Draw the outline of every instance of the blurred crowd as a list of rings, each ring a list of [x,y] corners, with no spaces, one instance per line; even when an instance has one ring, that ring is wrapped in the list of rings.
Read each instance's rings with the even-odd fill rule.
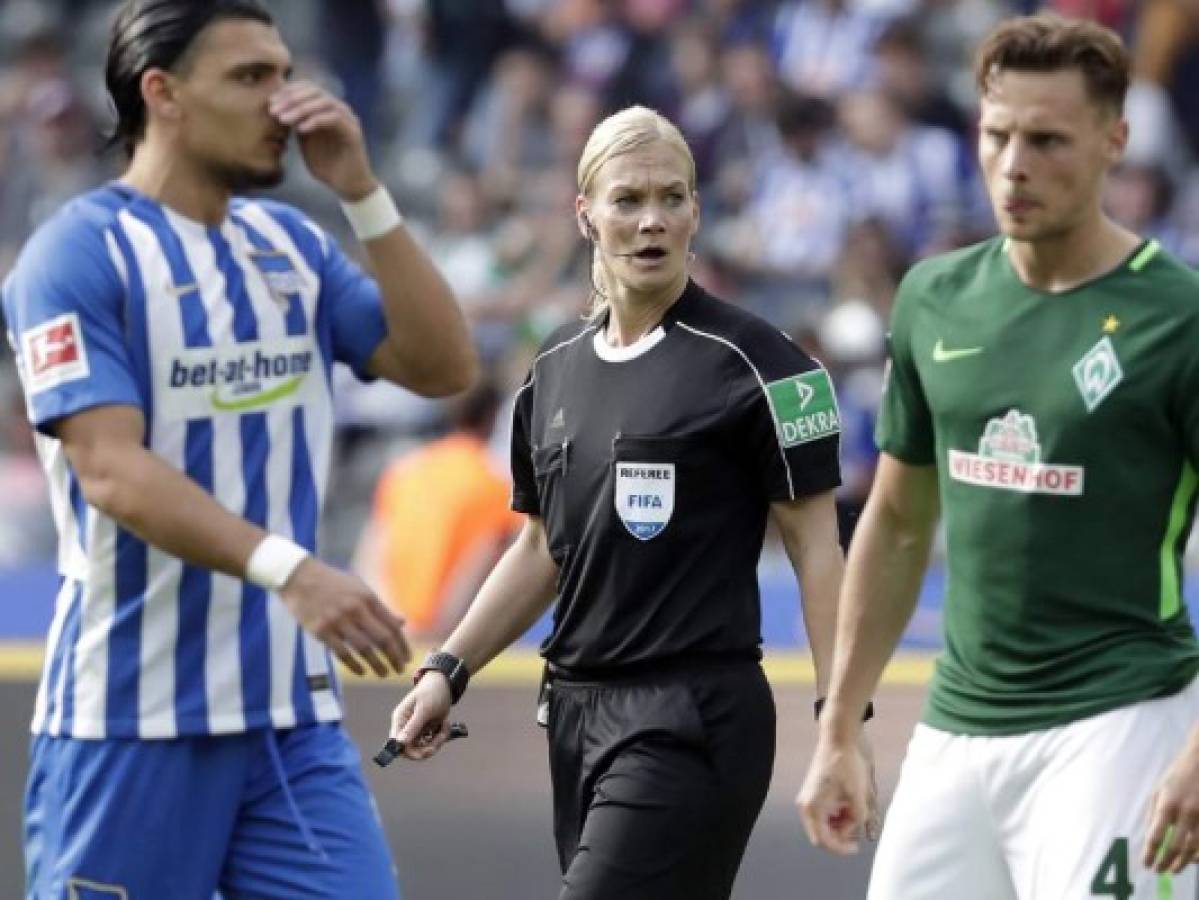
[[[304,75],[336,85],[364,123],[377,165],[413,228],[443,268],[469,316],[500,395],[517,386],[539,341],[555,325],[582,312],[588,299],[587,252],[574,224],[575,163],[592,126],[605,114],[636,101],[658,109],[680,124],[696,156],[702,214],[693,273],[709,290],[761,313],[806,346],[832,370],[842,393],[847,522],[869,486],[875,457],[870,432],[879,386],[886,316],[899,278],[915,259],[986,237],[993,225],[974,162],[972,48],[999,18],[1044,7],[1098,19],[1122,33],[1133,51],[1135,79],[1127,110],[1133,132],[1127,160],[1110,181],[1107,201],[1112,215],[1195,265],[1199,259],[1199,0],[521,0],[275,0],[269,3]],[[81,0],[0,0],[0,277],[29,233],[70,196],[119,172],[120,153],[99,153],[107,120],[102,61],[112,3]],[[379,474],[390,459],[447,431],[445,406],[345,382],[336,501],[327,530],[332,558],[349,559]],[[7,358],[0,365],[0,567],[51,554],[44,499],[21,420],[19,392]],[[281,194],[345,237],[334,198],[314,185],[296,159]],[[505,467],[503,415],[491,443],[497,467]]]

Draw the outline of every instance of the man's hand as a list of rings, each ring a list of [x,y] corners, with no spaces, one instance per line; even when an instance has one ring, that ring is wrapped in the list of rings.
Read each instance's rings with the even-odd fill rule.
[[[797,804],[804,827],[813,845],[844,855],[856,853],[863,833],[870,840],[876,840],[881,830],[877,788],[871,747],[863,732],[859,732],[858,744],[839,746],[822,736],[819,742],[803,786],[797,798]]]
[[[448,680],[440,672],[428,671],[396,707],[392,715],[390,736],[404,744],[404,754],[408,759],[419,760],[428,759],[438,752],[447,740],[449,732],[447,720],[452,703],[452,697]]]
[[[348,105],[311,81],[298,80],[284,85],[269,100],[269,112],[282,124],[291,128],[298,137],[299,146],[307,168],[316,179],[329,186],[343,201],[354,202],[367,196],[378,185],[369,160],[360,123]]]
[[[1188,865],[1199,860],[1199,733],[1195,733],[1165,774],[1149,804],[1147,837],[1142,858],[1143,865],[1159,873],[1179,873]]]
[[[412,655],[403,631],[403,620],[394,613],[357,577],[329,566],[310,556],[296,570],[279,595],[303,628],[327,645],[344,665],[357,675],[365,674],[364,662],[379,678],[388,676],[388,663],[395,673],[401,672]]]

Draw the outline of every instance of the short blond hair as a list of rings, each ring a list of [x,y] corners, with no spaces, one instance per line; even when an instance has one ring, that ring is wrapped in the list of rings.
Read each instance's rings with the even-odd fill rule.
[[[609,116],[596,125],[589,137],[580,156],[577,171],[577,184],[579,193],[590,198],[599,171],[610,159],[658,142],[664,143],[678,152],[686,165],[686,180],[689,194],[696,194],[696,168],[693,155],[679,128],[663,115],[645,106],[635,105],[623,109]],[[592,263],[592,295],[588,318],[597,319],[607,307],[607,296],[594,280],[594,273],[597,250],[593,250]]]
[[[687,165],[687,185],[692,194],[696,189],[696,167],[691,151],[678,127],[655,110],[639,105],[634,105],[623,109],[602,120],[592,131],[581,154],[577,171],[577,179],[579,192],[589,197],[599,170],[610,159],[659,141],[666,143],[680,153]]]

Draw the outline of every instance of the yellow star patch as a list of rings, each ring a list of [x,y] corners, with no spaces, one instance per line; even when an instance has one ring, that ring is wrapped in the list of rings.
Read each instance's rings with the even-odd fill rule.
[[[1104,321],[1102,328],[1105,334],[1112,334],[1120,327],[1120,321],[1115,315],[1109,315]]]

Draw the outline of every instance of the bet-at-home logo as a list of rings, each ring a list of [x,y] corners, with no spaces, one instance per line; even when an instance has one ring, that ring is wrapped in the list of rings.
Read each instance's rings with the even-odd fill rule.
[[[777,430],[784,447],[788,448],[840,433],[840,417],[831,381],[825,369],[816,369],[805,373],[776,381],[766,386]]]
[[[989,420],[979,441],[978,454],[950,448],[948,452],[949,475],[956,481],[977,486],[1024,493],[1064,496],[1080,496],[1083,492],[1085,468],[1080,466],[1062,465],[1041,462],[1041,451],[1034,417],[1011,408],[1004,416]]]

